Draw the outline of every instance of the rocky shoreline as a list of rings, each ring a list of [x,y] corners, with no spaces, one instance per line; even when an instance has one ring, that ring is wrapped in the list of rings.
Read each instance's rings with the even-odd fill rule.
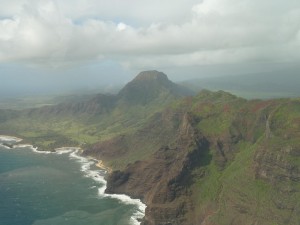
[[[52,153],[57,154],[61,154],[72,153],[80,151],[81,153],[78,155],[82,155],[82,154],[84,150],[79,147],[64,147],[56,148],[52,151],[48,151],[37,150],[38,148],[28,144],[18,144],[24,140],[14,136],[0,135],[0,145],[8,149],[12,149],[20,147],[28,147],[32,149],[35,153],[43,153],[48,154]],[[107,172],[107,176],[109,177],[113,172],[111,168],[106,166],[103,162],[103,161],[90,156],[77,156],[80,157],[85,158],[97,161],[97,163],[95,163],[95,166]],[[132,195],[128,195],[128,197],[125,197],[125,193],[111,193],[106,190],[107,186],[105,184],[105,190],[101,191],[103,195],[106,195],[114,198],[118,198],[118,194],[124,197],[120,198],[126,198],[128,202]],[[138,215],[133,215],[134,222],[135,221],[139,223],[142,223],[143,219]],[[145,210],[146,206],[147,205],[143,205],[144,209],[141,211]],[[132,199],[134,202],[135,200]],[[138,207],[141,208],[141,206]]]

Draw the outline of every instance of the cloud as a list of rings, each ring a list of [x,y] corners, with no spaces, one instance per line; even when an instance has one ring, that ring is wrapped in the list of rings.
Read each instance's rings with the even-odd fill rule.
[[[27,64],[37,64],[55,66],[78,63],[83,63],[90,60],[114,60],[125,66],[132,68],[136,67],[140,68],[168,66],[187,66],[232,63],[273,62],[299,61],[300,33],[300,3],[294,0],[283,2],[279,0],[267,0],[262,2],[257,0],[228,0],[178,1],[114,0],[110,1],[82,0],[66,0],[62,1],[46,0],[11,1],[4,0],[3,6],[0,13],[0,62],[19,62]]]

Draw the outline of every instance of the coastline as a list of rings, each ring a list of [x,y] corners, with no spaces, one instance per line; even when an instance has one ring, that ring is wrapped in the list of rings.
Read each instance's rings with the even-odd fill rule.
[[[112,169],[104,164],[103,161],[89,156],[82,156],[83,149],[79,147],[64,147],[56,148],[52,151],[41,151],[37,149],[39,148],[29,144],[17,144],[24,140],[14,136],[0,135],[0,146],[7,149],[24,148],[30,148],[34,153],[45,154],[55,154],[59,155],[64,154],[69,154],[70,159],[74,159],[81,164],[81,171],[88,177],[94,180],[101,185],[98,189],[98,193],[101,198],[105,197],[117,199],[124,204],[135,205],[137,208],[137,210],[130,218],[129,224],[134,225],[140,225],[142,220],[145,216],[145,210],[147,206],[139,199],[134,199],[127,195],[123,194],[109,194],[105,193],[107,186],[107,182],[105,179],[105,174],[113,171]],[[100,171],[91,169],[91,165],[94,165],[102,171],[101,175]],[[2,143],[11,144],[11,147],[7,146]]]
[[[94,159],[98,161],[95,165],[97,166],[95,167],[97,167],[108,172],[109,174],[112,173],[113,169],[112,171],[112,168],[109,167],[104,164],[102,160]]]
[[[5,142],[15,142],[17,143],[22,141],[23,139],[13,136],[4,135],[0,135],[0,141]]]

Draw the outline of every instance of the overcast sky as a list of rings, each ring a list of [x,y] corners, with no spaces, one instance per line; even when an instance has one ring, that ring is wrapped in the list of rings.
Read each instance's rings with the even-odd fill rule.
[[[49,84],[60,82],[75,84],[95,85],[95,82],[110,83],[118,81],[122,83],[128,80],[141,70],[156,69],[166,72],[171,78],[182,80],[189,77],[213,76],[237,73],[267,71],[298,64],[300,57],[300,0],[150,0],[9,0],[0,0],[0,88],[10,88],[18,80],[26,83],[38,81],[39,85],[45,81]]]

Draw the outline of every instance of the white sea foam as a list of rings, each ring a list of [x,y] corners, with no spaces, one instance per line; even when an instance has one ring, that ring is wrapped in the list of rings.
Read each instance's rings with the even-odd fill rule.
[[[38,147],[35,147],[31,145],[22,145],[25,147],[29,148],[34,152],[40,154],[50,154],[54,152],[48,151],[44,151],[38,150]]]
[[[6,149],[11,149],[11,148],[7,146],[0,143],[0,147],[2,147]]]
[[[63,147],[61,148],[56,148],[55,150],[57,155],[58,154],[65,154],[73,152],[77,150],[80,150],[80,148],[76,147]]]
[[[3,135],[0,135],[0,142],[4,142],[2,141],[7,142],[19,142],[23,140],[21,139],[16,137]]]
[[[91,165],[95,164],[92,161],[86,158],[79,155],[78,154],[79,150],[76,150],[72,152],[71,151],[70,158],[76,159],[75,160],[81,164],[81,171],[87,173],[88,170],[89,172]]]
[[[30,148],[33,152],[41,154],[59,154],[57,155],[65,154],[69,154],[70,158],[75,160],[81,164],[81,170],[85,176],[92,179],[101,185],[98,188],[98,194],[100,198],[106,198],[104,197],[110,198],[117,199],[125,204],[132,205],[137,205],[137,211],[131,216],[130,221],[130,225],[138,225],[140,224],[139,220],[143,218],[145,214],[146,205],[142,203],[140,199],[133,199],[127,195],[121,194],[108,194],[104,192],[107,186],[107,182],[104,178],[106,171],[102,170],[92,170],[91,167],[93,165],[98,161],[81,156],[77,153],[79,153],[81,149],[77,147],[64,147],[55,149],[55,151],[42,151],[38,150],[38,148],[33,146],[29,144],[20,144],[12,146],[14,148]],[[6,136],[0,135],[0,141],[19,142],[23,140],[16,137]],[[7,146],[3,145],[0,142],[0,146],[8,149],[12,149]]]
[[[28,144],[17,144],[19,145],[14,145],[14,148],[33,148],[33,146]]]
[[[12,149],[21,148],[25,148],[29,149],[28,148],[35,152],[40,153],[49,154],[50,152],[43,151],[39,151],[38,152],[37,147],[35,147],[29,144],[22,144],[12,145],[12,147],[7,146],[0,143],[0,146],[7,149]]]
[[[12,142],[17,143],[22,141],[23,139],[16,137],[4,135],[0,135],[0,142],[0,146],[5,148],[8,149],[25,148],[29,148],[33,151],[37,153],[41,153],[48,154],[51,152],[47,151],[40,151],[36,150],[39,148],[32,146],[34,145],[26,144],[15,144],[11,147],[4,145],[1,142]]]
[[[133,199],[130,197],[126,195],[122,194],[109,194],[105,193],[105,190],[107,186],[107,182],[104,178],[105,172],[102,170],[91,170],[91,166],[96,163],[91,159],[86,158],[79,155],[78,154],[78,149],[70,154],[70,158],[77,160],[81,165],[81,171],[83,171],[85,176],[90,178],[102,185],[98,188],[98,194],[100,198],[104,198],[105,197],[117,199],[121,201],[122,203],[130,205],[136,205],[138,209],[137,210],[131,217],[129,222],[133,225],[138,225],[140,224],[139,219],[143,218],[145,214],[146,205],[141,202],[141,200],[137,199]]]

